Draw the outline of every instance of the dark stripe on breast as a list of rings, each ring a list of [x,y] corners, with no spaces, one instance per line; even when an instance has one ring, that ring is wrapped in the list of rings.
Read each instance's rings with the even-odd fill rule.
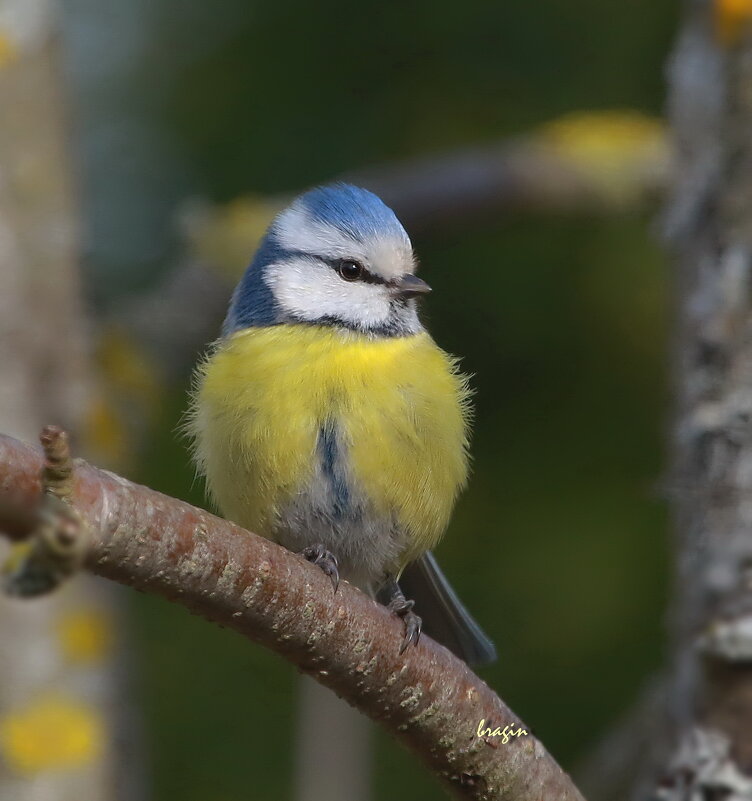
[[[344,467],[337,438],[336,426],[329,422],[320,428],[317,445],[323,473],[331,488],[333,496],[332,514],[335,519],[340,519],[348,513],[351,501],[350,492],[344,472]]]

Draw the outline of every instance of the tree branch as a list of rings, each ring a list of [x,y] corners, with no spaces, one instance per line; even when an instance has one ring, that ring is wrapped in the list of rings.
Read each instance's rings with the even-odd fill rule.
[[[335,595],[327,578],[311,564],[280,547],[200,509],[77,461],[72,502],[91,535],[85,564],[91,571],[121,583],[168,598],[277,652],[378,722],[426,763],[456,798],[517,801],[539,801],[543,798],[576,801],[583,798],[533,734],[502,742],[501,738],[479,738],[476,731],[482,718],[492,727],[528,727],[462,662],[427,637],[401,657],[402,623],[345,581]],[[0,435],[0,527],[13,539],[25,539],[33,529],[41,489],[40,474],[44,462],[39,452],[12,438]]]

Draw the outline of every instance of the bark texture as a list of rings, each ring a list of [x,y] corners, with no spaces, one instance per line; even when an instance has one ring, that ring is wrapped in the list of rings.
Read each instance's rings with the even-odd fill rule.
[[[718,28],[719,5],[706,0],[685,2],[685,19],[670,67],[670,110],[677,146],[677,177],[667,220],[669,238],[676,254],[677,328],[674,354],[677,414],[674,430],[672,486],[677,562],[671,626],[673,638],[673,672],[668,700],[672,723],[672,743],[668,769],[659,784],[658,797],[668,799],[722,798],[737,801],[752,798],[752,39],[747,28],[731,39]]]
[[[76,468],[73,502],[91,537],[85,564],[96,573],[139,589],[161,595],[274,650],[378,722],[426,763],[456,798],[513,801],[581,801],[581,795],[532,733],[503,743],[501,738],[479,737],[476,729],[483,718],[490,727],[528,727],[462,662],[425,636],[418,647],[401,656],[402,622],[344,581],[335,595],[327,576],[304,559],[209,513],[79,462]],[[11,438],[0,436],[0,528],[17,539],[29,534],[39,499],[41,458],[39,452]]]

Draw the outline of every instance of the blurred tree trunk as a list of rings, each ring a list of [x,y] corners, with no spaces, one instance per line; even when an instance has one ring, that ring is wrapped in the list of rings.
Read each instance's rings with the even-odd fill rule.
[[[727,0],[684,0],[681,26],[669,67],[669,112],[675,144],[675,173],[664,225],[675,263],[676,328],[672,356],[676,402],[669,487],[674,520],[675,572],[673,598],[669,616],[670,658],[667,671],[654,679],[635,708],[589,758],[583,770],[583,785],[593,798],[677,801],[708,799],[752,800],[752,3]]]
[[[295,783],[294,798],[298,801],[367,801],[371,798],[372,775],[371,766],[372,759],[373,725],[370,720],[332,692],[304,674],[298,680],[298,706]]]
[[[77,270],[77,214],[70,167],[53,4],[39,0],[1,0],[0,11],[0,167],[0,429],[34,442],[43,423],[56,422],[75,432],[80,429],[87,402],[87,358]],[[129,779],[115,775],[113,739],[115,700],[113,590],[85,576],[47,598],[29,601],[0,599],[0,798],[10,801],[93,801],[130,796]]]
[[[749,4],[687,0],[683,25],[670,67],[670,112],[677,143],[677,176],[667,221],[669,238],[676,252],[677,329],[674,350],[677,414],[674,428],[672,481],[677,561],[671,625],[673,659],[668,704],[672,745],[666,773],[661,780],[659,797],[669,799],[711,798],[752,799],[752,42]]]

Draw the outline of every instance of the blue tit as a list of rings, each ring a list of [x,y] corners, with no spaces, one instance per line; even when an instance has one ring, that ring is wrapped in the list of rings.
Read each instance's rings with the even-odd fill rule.
[[[339,575],[387,605],[405,619],[405,646],[419,637],[422,622],[412,607],[415,600],[425,630],[471,664],[494,660],[494,647],[458,600],[430,552],[442,536],[468,473],[469,389],[455,359],[439,348],[421,323],[415,302],[431,290],[415,273],[415,259],[409,237],[391,209],[371,192],[344,183],[315,188],[300,196],[274,219],[232,298],[220,339],[198,368],[189,423],[197,465],[218,508],[227,518],[312,560],[337,582]]]

